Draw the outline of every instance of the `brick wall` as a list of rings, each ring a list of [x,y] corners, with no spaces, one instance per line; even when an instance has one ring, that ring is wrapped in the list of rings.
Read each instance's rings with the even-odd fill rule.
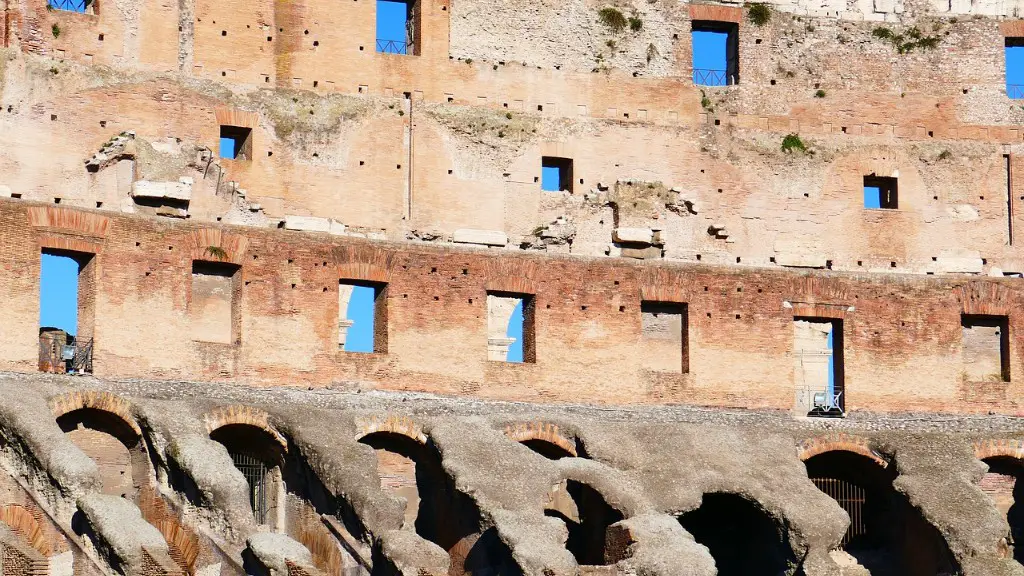
[[[89,242],[96,247],[95,373],[102,376],[189,379],[226,378],[261,384],[322,385],[357,379],[381,388],[539,401],[587,401],[601,403],[670,402],[791,409],[794,395],[793,320],[795,316],[841,317],[845,333],[846,405],[848,409],[1019,412],[1022,365],[1019,308],[1022,290],[1011,280],[810,273],[684,265],[638,265],[619,260],[542,257],[499,251],[461,250],[425,245],[375,243],[304,233],[223,227],[223,239],[232,238],[229,259],[240,265],[240,344],[212,346],[192,340],[188,314],[196,239],[203,227],[127,216],[109,216],[109,228]],[[39,238],[81,238],[82,227],[31,226],[27,204],[3,200],[0,204],[0,243],[6,256],[0,278],[0,309],[7,320],[0,332],[3,369],[36,371]],[[359,278],[388,284],[388,354],[353,354],[337,351],[338,278]],[[1009,315],[1011,380],[980,398],[961,375],[961,313]],[[690,338],[690,373],[652,376],[642,369],[640,300],[688,303]],[[486,294],[488,290],[535,294],[536,363],[520,365],[488,361]]]

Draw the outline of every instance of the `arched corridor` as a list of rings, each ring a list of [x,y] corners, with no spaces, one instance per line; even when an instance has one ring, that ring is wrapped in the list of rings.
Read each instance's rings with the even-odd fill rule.
[[[284,520],[282,467],[283,459],[283,448],[272,435],[261,428],[246,424],[227,424],[210,432],[210,438],[225,446],[235,466],[243,475],[248,483],[250,504],[257,523],[267,525],[274,529],[281,529]]]
[[[982,460],[989,466],[989,470],[981,481],[981,487],[993,500],[996,507],[1006,518],[1010,528],[1008,544],[1013,547],[1013,556],[1019,563],[1024,564],[1024,484],[1021,480],[1024,476],[1024,461],[1016,458],[996,456]]]
[[[71,441],[97,464],[102,484],[101,490],[105,494],[120,496],[133,501],[137,501],[140,489],[149,483],[150,470],[148,456],[142,439],[132,427],[120,417],[112,413],[93,408],[80,408],[59,416],[55,421]]]
[[[559,519],[565,523],[569,534],[564,546],[575,558],[578,564],[597,566],[611,564],[618,560],[621,551],[611,549],[608,540],[608,530],[611,525],[623,519],[623,515],[617,510],[609,505],[598,491],[586,484],[572,480],[561,482],[549,495],[549,501],[544,514]]]
[[[786,529],[759,505],[739,495],[726,493],[710,493],[704,495],[701,507],[680,516],[679,521],[697,542],[707,547],[715,561],[719,576],[775,576],[798,564],[790,546]]]
[[[943,537],[892,485],[897,475],[895,466],[883,467],[865,456],[851,452],[837,450],[820,454],[805,461],[808,475],[818,488],[837,501],[851,518],[851,524],[840,545],[841,554],[836,561],[859,565],[873,576],[933,576],[946,573],[959,573],[959,568]]]

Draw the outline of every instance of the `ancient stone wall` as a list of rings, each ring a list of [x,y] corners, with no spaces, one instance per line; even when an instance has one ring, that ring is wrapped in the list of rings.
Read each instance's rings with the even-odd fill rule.
[[[39,245],[60,245],[95,252],[96,286],[94,373],[114,377],[228,379],[259,384],[356,386],[523,400],[623,403],[687,403],[800,410],[816,390],[797,368],[794,319],[841,320],[847,410],[1019,413],[1021,361],[1020,290],[1015,280],[806,272],[685,265],[655,266],[613,259],[538,256],[507,251],[371,242],[312,233],[173,223],[9,200],[0,202],[0,231],[10,273],[1,276],[4,368],[30,372],[37,371]],[[386,353],[361,354],[338,350],[339,280],[386,283]],[[219,260],[237,270],[233,300],[239,325],[232,342],[199,335],[193,263]],[[489,360],[488,293],[531,295],[534,360],[520,364]],[[650,345],[655,327],[642,313],[645,303],[687,304],[687,366],[660,358],[665,345],[682,353],[682,321],[665,325],[664,345]],[[975,316],[1009,324],[1007,339],[965,340],[963,320]],[[1008,358],[1007,380],[979,376],[972,367],[982,346],[988,358]],[[228,312],[224,308],[219,325],[227,324]]]

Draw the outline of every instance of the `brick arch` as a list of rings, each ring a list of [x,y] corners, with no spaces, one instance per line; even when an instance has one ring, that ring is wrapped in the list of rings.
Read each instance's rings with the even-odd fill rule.
[[[394,265],[395,254],[376,247],[349,245],[332,248],[332,259],[337,267],[339,278],[386,283],[390,282]]]
[[[579,455],[577,449],[575,440],[563,434],[557,424],[540,421],[510,424],[505,427],[504,432],[507,437],[516,442],[523,442],[531,440],[539,440],[551,443],[566,451],[574,457]]]
[[[1010,315],[1012,310],[1018,307],[1018,299],[1015,293],[1001,283],[989,281],[973,281],[952,289],[963,314],[1000,315]]]
[[[91,409],[106,413],[119,419],[133,431],[138,438],[142,438],[142,432],[132,413],[132,405],[126,400],[109,392],[93,391],[75,391],[51,398],[49,404],[55,419],[58,419],[77,410],[84,409]]]
[[[973,446],[976,457],[980,460],[995,457],[1006,457],[1024,460],[1024,439],[987,439],[974,442]]]
[[[49,538],[43,526],[29,509],[17,504],[10,504],[0,508],[0,523],[6,524],[9,528],[28,542],[32,548],[47,557],[58,551],[53,549]]]
[[[188,240],[191,260],[195,260],[232,263],[241,266],[248,246],[248,239],[244,236],[223,231],[216,228],[206,228],[193,231]]]
[[[867,438],[844,433],[836,433],[807,439],[800,442],[797,448],[798,457],[803,461],[824,453],[834,451],[843,451],[855,453],[870,459],[884,468],[888,468],[890,462],[887,456],[873,447],[872,442]]]
[[[358,441],[362,438],[374,433],[385,432],[396,434],[407,437],[420,444],[426,445],[428,439],[421,425],[407,416],[389,415],[379,416],[375,415],[365,418],[358,419],[356,423],[356,434],[354,439]]]
[[[204,416],[207,432],[211,434],[222,427],[230,425],[248,425],[262,430],[271,436],[280,447],[283,453],[287,452],[288,443],[284,436],[270,423],[270,414],[258,408],[244,405],[231,405],[216,408],[208,412]]]
[[[506,292],[528,294],[537,294],[537,285],[534,279],[537,275],[537,262],[519,258],[495,257],[487,262],[485,272],[486,276],[485,289],[489,291]]]

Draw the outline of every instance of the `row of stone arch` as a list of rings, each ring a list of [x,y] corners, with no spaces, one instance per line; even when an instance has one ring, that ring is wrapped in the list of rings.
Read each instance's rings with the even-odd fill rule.
[[[898,472],[888,459],[863,438],[840,434],[803,441],[797,451],[815,485],[837,500],[851,518],[851,524],[839,550],[872,574],[931,575],[960,570],[942,535],[892,486]],[[382,488],[406,499],[405,527],[449,552],[453,575],[490,571],[507,575],[519,570],[493,530],[483,530],[479,512],[472,500],[457,490],[442,468],[440,454],[420,426],[408,418],[393,417],[361,423],[357,440],[375,450]],[[199,548],[196,537],[159,503],[146,484],[152,472],[143,436],[127,402],[107,393],[71,393],[51,402],[57,423],[67,435],[100,465],[103,491],[136,500],[168,538],[174,558],[191,574]],[[801,563],[789,543],[785,522],[773,517],[760,504],[737,493],[706,493],[700,508],[679,515],[681,525],[712,552],[720,575],[775,575]],[[277,530],[290,531],[286,493],[296,474],[287,467],[288,440],[272,426],[268,413],[246,406],[217,408],[205,417],[210,438],[223,444],[240,470],[248,460],[263,463],[262,476],[246,474],[255,519]],[[582,482],[566,479],[552,490],[544,513],[565,523],[568,535],[565,545],[580,565],[612,564],[624,556],[623,546],[610,537],[610,527],[623,519],[623,513],[610,505],[599,491]],[[990,473],[1014,478],[1005,511],[1011,530],[1007,541],[1021,563],[1024,535],[1022,517],[1024,482],[1016,482],[1024,473],[1024,448],[1019,441],[981,443],[975,448],[979,458],[990,466]],[[548,459],[587,457],[582,444],[550,423],[531,423],[507,427],[506,435]],[[320,568],[337,573],[345,562],[342,558],[317,558]],[[325,497],[305,494],[312,501]]]

